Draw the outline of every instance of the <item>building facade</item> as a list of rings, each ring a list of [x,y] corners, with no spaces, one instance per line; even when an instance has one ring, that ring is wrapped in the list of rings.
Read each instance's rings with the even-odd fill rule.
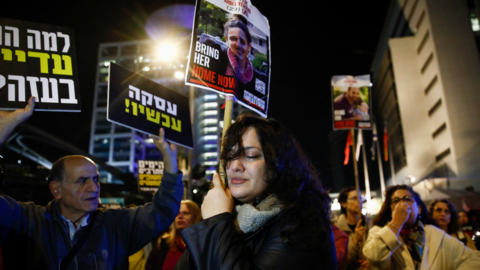
[[[480,96],[480,66],[478,44],[479,36],[478,18],[477,13],[480,1],[454,0],[392,0],[371,70],[373,74],[373,107],[380,139],[385,126],[389,128],[390,158],[393,158],[392,167],[385,163],[387,186],[393,184],[403,184],[428,179],[440,180],[442,186],[460,189],[466,188],[480,190],[480,166],[476,166],[480,158],[480,126],[477,120],[480,116],[480,109],[475,98]]]

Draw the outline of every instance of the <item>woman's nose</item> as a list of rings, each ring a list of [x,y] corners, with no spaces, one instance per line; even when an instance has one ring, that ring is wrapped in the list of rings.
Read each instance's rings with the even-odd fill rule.
[[[244,169],[243,165],[240,159],[235,159],[230,162],[230,169],[234,172],[240,172],[244,170]]]

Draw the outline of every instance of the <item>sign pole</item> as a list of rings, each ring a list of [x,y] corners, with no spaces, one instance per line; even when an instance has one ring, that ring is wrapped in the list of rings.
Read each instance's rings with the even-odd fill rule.
[[[233,97],[234,96],[225,96],[225,110],[224,114],[223,127],[221,145],[221,152],[223,148],[223,142],[225,135],[226,132],[231,125],[232,117]],[[219,169],[220,175],[223,182],[225,185],[226,177],[226,173],[224,169],[224,167],[223,160],[220,160],[220,164]]]
[[[367,209],[368,210],[369,210],[368,207],[370,203],[371,199],[371,192],[369,182],[369,177],[367,161],[366,156],[365,144],[365,140],[364,139],[362,146],[363,167],[364,169],[365,187],[366,191]],[[362,138],[364,138],[363,133],[363,132],[361,129],[358,131],[362,133]]]
[[[350,129],[352,141],[352,151],[353,157],[354,171],[355,181],[355,185],[357,192],[358,201],[360,209],[360,215],[361,213],[362,206],[361,201],[361,196],[359,184],[358,175],[358,170],[356,157],[356,153],[355,136],[354,129]]]
[[[358,170],[356,156],[356,152],[355,137],[354,128],[350,129],[352,141],[352,147],[353,159],[354,169],[355,181],[355,185],[357,193],[359,209],[359,216],[361,220],[363,217],[361,210],[362,210],[362,202],[359,184],[358,174]],[[360,244],[360,250],[363,249],[363,240]],[[364,259],[363,256],[363,252],[360,258]]]

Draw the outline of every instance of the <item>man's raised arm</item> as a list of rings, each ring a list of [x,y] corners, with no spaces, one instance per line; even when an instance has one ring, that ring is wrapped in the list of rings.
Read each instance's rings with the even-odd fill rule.
[[[12,112],[0,111],[0,147],[3,145],[16,126],[20,124],[26,120],[32,115],[35,105],[35,97],[30,97],[28,103],[24,109],[18,109]]]

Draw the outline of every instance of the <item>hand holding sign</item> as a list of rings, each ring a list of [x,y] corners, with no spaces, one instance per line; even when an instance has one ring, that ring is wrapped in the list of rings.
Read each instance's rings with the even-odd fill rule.
[[[30,97],[28,103],[24,109],[18,109],[12,112],[0,111],[0,147],[5,142],[8,137],[17,125],[20,124],[29,118],[32,114],[35,107],[35,97]]]
[[[154,142],[156,146],[160,151],[163,157],[164,161],[164,170],[170,173],[174,173],[174,174],[178,172],[177,161],[177,149],[175,145],[173,144],[169,145],[169,143],[164,139],[165,132],[163,128],[160,128],[159,132],[159,136],[158,140],[154,140]]]

